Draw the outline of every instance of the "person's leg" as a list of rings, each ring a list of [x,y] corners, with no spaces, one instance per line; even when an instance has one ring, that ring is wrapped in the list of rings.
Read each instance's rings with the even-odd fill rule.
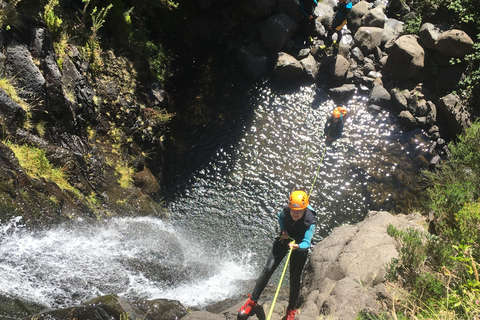
[[[302,272],[306,262],[308,255],[308,251],[293,251],[292,254],[290,264],[290,286],[289,303],[287,309],[291,310],[296,308],[298,297],[300,292],[301,278]]]
[[[327,47],[330,47],[332,45],[333,41],[332,37],[334,32],[336,31],[333,29],[329,29],[325,43],[326,48]]]
[[[260,276],[257,281],[254,289],[252,293],[251,298],[253,301],[257,302],[260,296],[267,284],[270,278],[288,251],[288,244],[282,242],[277,239],[274,243],[266,264]]]

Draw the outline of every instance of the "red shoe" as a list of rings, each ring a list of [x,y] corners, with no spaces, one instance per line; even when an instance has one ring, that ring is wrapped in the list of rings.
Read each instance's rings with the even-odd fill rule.
[[[247,319],[250,315],[252,313],[253,307],[254,309],[257,305],[257,302],[251,300],[251,296],[249,293],[249,298],[245,304],[240,308],[238,312],[237,319]]]
[[[286,317],[285,320],[295,320],[295,315],[297,310],[295,309],[287,309]]]

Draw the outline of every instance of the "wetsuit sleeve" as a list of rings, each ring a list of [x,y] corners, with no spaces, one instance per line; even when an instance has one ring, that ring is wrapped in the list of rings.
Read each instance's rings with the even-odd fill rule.
[[[285,226],[285,214],[283,210],[281,210],[278,215],[278,220],[280,228],[280,231],[284,230]]]
[[[311,240],[312,240],[315,229],[315,223],[312,223],[309,228],[305,233],[304,237],[302,241],[299,245],[299,249],[297,250],[301,250],[303,251],[308,249],[311,245]]]

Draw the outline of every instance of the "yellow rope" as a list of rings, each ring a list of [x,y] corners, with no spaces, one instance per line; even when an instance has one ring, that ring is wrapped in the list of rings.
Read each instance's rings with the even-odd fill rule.
[[[291,254],[293,250],[293,246],[290,246],[289,254],[288,255],[279,283],[277,287],[276,292],[274,297],[267,317],[266,320],[270,320],[273,312],[274,306],[276,302],[281,286],[281,285],[283,281],[290,258]],[[294,239],[291,243],[292,245],[295,244],[295,240]]]
[[[321,166],[322,163],[326,153],[327,143],[325,143],[325,145],[322,157],[318,167],[317,171],[315,175],[315,177],[310,190],[308,195],[309,199],[312,192],[318,176]]]

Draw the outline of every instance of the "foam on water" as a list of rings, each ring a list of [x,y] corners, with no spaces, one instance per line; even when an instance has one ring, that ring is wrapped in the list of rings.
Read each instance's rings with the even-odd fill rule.
[[[120,218],[93,225],[84,224],[63,226],[47,230],[32,232],[6,225],[2,226],[2,235],[0,242],[0,294],[12,297],[17,297],[47,306],[56,308],[76,305],[96,296],[108,294],[118,294],[126,297],[151,299],[162,298],[177,299],[187,306],[203,306],[214,301],[218,301],[236,293],[235,281],[251,277],[248,259],[229,259],[227,254],[223,257],[217,255],[212,256],[207,249],[191,244],[198,242],[193,237],[186,237],[176,230],[169,224],[158,219],[141,217],[142,218]]]

